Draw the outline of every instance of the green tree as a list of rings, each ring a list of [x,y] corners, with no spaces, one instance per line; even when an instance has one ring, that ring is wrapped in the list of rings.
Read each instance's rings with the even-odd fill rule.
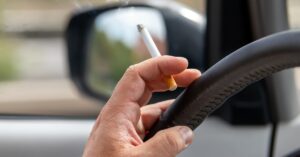
[[[10,80],[15,78],[16,74],[16,66],[13,61],[14,61],[14,54],[11,47],[10,47],[8,42],[3,40],[0,37],[0,81],[5,81]]]
[[[127,67],[134,63],[135,61],[134,53],[132,52],[131,48],[126,45],[121,41],[111,39],[107,36],[105,32],[99,31],[92,31],[96,33],[91,35],[91,42],[88,60],[88,79],[91,85],[94,88],[102,93],[109,94],[111,93],[116,83],[122,76]]]

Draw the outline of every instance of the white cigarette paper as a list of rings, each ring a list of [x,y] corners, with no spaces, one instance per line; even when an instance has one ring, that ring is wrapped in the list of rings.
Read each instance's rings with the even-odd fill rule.
[[[161,55],[152,38],[149,32],[146,27],[145,28],[142,24],[138,24],[140,25],[137,25],[138,29],[142,36],[144,42],[152,57],[156,57],[161,56]]]
[[[140,32],[144,42],[149,52],[153,59],[155,57],[161,56],[161,55],[152,38],[150,34],[147,29],[143,25],[139,24],[138,26],[137,24],[138,31]],[[165,78],[165,81],[168,86],[170,92],[176,90],[177,86],[176,82],[173,77],[174,76],[169,76]]]

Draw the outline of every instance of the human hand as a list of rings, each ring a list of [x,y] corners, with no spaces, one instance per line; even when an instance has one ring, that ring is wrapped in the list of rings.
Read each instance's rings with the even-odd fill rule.
[[[146,157],[174,157],[192,143],[193,133],[191,129],[185,126],[178,126],[159,131],[154,137],[143,143],[143,139],[146,133],[163,112],[169,107],[173,100],[164,101],[151,105],[145,106],[151,98],[153,92],[162,92],[169,89],[164,81],[164,77],[172,75],[179,86],[183,87],[187,86],[201,75],[200,71],[193,69],[187,69],[188,61],[182,57],[162,56],[160,57],[152,58],[138,64],[129,67],[117,85],[111,97],[107,103],[103,108],[95,123],[94,127],[90,136],[83,155],[85,157],[137,157],[141,156]]]

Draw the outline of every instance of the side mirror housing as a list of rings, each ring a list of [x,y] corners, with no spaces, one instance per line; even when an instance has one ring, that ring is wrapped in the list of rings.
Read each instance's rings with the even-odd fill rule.
[[[128,4],[120,3],[115,3],[77,13],[73,15],[67,27],[66,36],[70,74],[72,79],[78,87],[84,94],[100,100],[106,101],[109,97],[115,85],[129,65],[137,63],[150,57],[145,46],[141,41],[136,28],[136,24],[141,23],[145,24],[152,34],[161,52],[166,55],[183,56],[189,60],[191,68],[196,68],[201,70],[205,69],[204,43],[205,25],[205,18],[197,13],[177,3],[173,2],[157,1],[153,2],[149,1],[141,2],[129,2]],[[152,101],[158,101],[164,99],[175,98],[180,92],[180,90],[175,92],[160,93],[154,94]]]

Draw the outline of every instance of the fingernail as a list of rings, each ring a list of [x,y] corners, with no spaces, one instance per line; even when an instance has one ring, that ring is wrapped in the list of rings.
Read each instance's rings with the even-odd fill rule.
[[[185,57],[177,56],[175,57],[180,60],[186,62],[188,62],[188,61]]]
[[[192,142],[193,138],[193,131],[188,127],[183,126],[179,128],[179,131],[181,135],[185,142],[187,148]]]
[[[189,69],[196,73],[200,76],[202,74],[200,70],[196,69]]]

